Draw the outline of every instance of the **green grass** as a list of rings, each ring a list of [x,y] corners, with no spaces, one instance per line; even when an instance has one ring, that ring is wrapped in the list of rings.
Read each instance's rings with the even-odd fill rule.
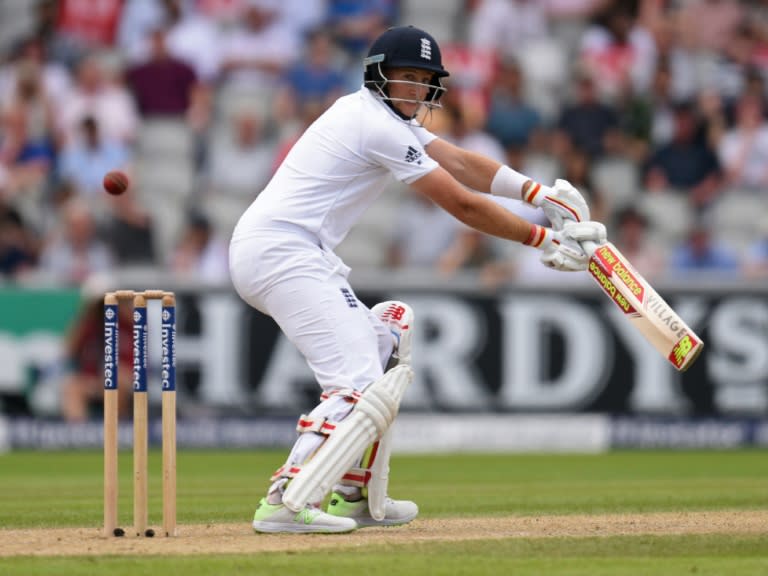
[[[424,518],[488,515],[533,515],[713,510],[724,509],[768,509],[768,457],[761,451],[699,452],[624,452],[599,455],[459,455],[393,458],[391,494],[417,500]],[[167,570],[187,574],[265,574],[287,569],[323,574],[590,574],[717,574],[740,575],[768,574],[768,525],[764,536],[728,535],[626,536],[583,538],[512,538],[488,541],[361,546],[352,550],[183,557],[0,558],[0,574],[150,574]],[[95,452],[15,453],[0,456],[0,528],[100,526],[102,517],[102,456]],[[178,456],[178,499],[179,523],[240,522],[247,525],[272,471],[282,463],[285,452],[180,452]],[[150,522],[160,523],[160,454],[153,451],[150,461]],[[131,462],[129,452],[120,459],[121,518],[131,517]]]
[[[617,537],[598,539],[519,539],[488,542],[421,544],[292,554],[263,553],[258,555],[165,557],[161,558],[120,557],[72,558],[15,558],[6,564],[7,574],[22,574],[29,576],[58,574],[77,575],[108,574],[112,576],[140,574],[264,574],[295,573],[296,568],[303,568],[313,574],[344,574],[392,576],[401,574],[491,576],[503,574],[525,575],[558,574],[593,576],[605,575],[618,576],[695,574],[700,575],[754,576],[768,573],[765,539],[754,537],[727,539],[713,536],[675,537]]]

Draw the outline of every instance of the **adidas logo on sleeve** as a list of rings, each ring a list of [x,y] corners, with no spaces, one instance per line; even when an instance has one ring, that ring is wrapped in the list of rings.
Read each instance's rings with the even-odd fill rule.
[[[405,158],[405,162],[411,163],[415,162],[420,165],[421,163],[422,152],[416,149],[412,146],[408,146]]]

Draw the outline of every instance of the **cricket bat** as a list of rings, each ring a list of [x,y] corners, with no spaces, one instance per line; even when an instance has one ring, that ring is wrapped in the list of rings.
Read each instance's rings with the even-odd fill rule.
[[[645,278],[637,272],[621,252],[610,242],[598,245],[592,242],[583,242],[582,246],[590,257],[588,268],[589,273],[603,290],[642,334],[677,370],[682,372],[688,369],[700,354],[704,346],[703,341],[695,333],[659,295]]]

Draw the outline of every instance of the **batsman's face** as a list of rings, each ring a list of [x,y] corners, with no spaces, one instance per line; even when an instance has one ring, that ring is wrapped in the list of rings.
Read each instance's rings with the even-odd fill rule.
[[[431,87],[430,83],[432,76],[431,72],[413,68],[394,68],[389,71],[388,78],[389,82],[388,86],[389,96],[394,106],[405,116],[412,117],[416,114],[421,104],[426,98]]]

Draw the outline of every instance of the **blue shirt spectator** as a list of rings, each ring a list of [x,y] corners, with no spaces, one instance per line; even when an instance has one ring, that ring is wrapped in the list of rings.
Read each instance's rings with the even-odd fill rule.
[[[532,133],[541,126],[541,119],[537,110],[525,102],[523,98],[523,80],[522,73],[518,65],[513,63],[509,63],[501,65],[491,93],[489,109],[485,130],[498,139],[504,148],[528,146]]]
[[[329,0],[327,10],[327,16],[331,31],[339,44],[350,56],[355,58],[364,52],[375,38],[386,26],[395,21],[396,17],[396,3],[390,0]]]
[[[557,124],[556,134],[559,145],[565,152],[574,147],[583,149],[591,157],[595,159],[613,151],[619,145],[614,142],[620,134],[619,129],[618,115],[614,108],[601,102],[598,98],[593,79],[586,74],[577,79],[575,101],[563,108]]]
[[[102,192],[102,184],[104,175],[111,170],[125,167],[131,158],[128,148],[119,141],[102,139],[96,120],[91,117],[86,117],[81,124],[81,138],[71,145],[67,146],[61,154],[59,168],[59,175],[62,179],[70,181],[75,185],[78,193],[87,197],[94,197]]]
[[[697,226],[691,232],[685,242],[680,245],[673,251],[670,263],[672,273],[705,272],[736,272],[739,267],[739,262],[734,252],[727,246],[717,242],[713,239],[709,230],[704,226]]]
[[[692,205],[701,207],[709,204],[718,192],[721,180],[719,160],[700,132],[695,110],[689,103],[680,103],[675,106],[674,117],[674,131],[672,141],[654,151],[649,159],[645,171],[645,183],[648,189],[657,191],[671,188],[688,194]]]
[[[316,101],[329,104],[341,95],[345,89],[345,75],[335,66],[332,40],[330,36],[321,30],[317,30],[310,33],[307,39],[306,56],[287,70],[284,76],[283,81],[296,99],[299,106],[309,101]]]

